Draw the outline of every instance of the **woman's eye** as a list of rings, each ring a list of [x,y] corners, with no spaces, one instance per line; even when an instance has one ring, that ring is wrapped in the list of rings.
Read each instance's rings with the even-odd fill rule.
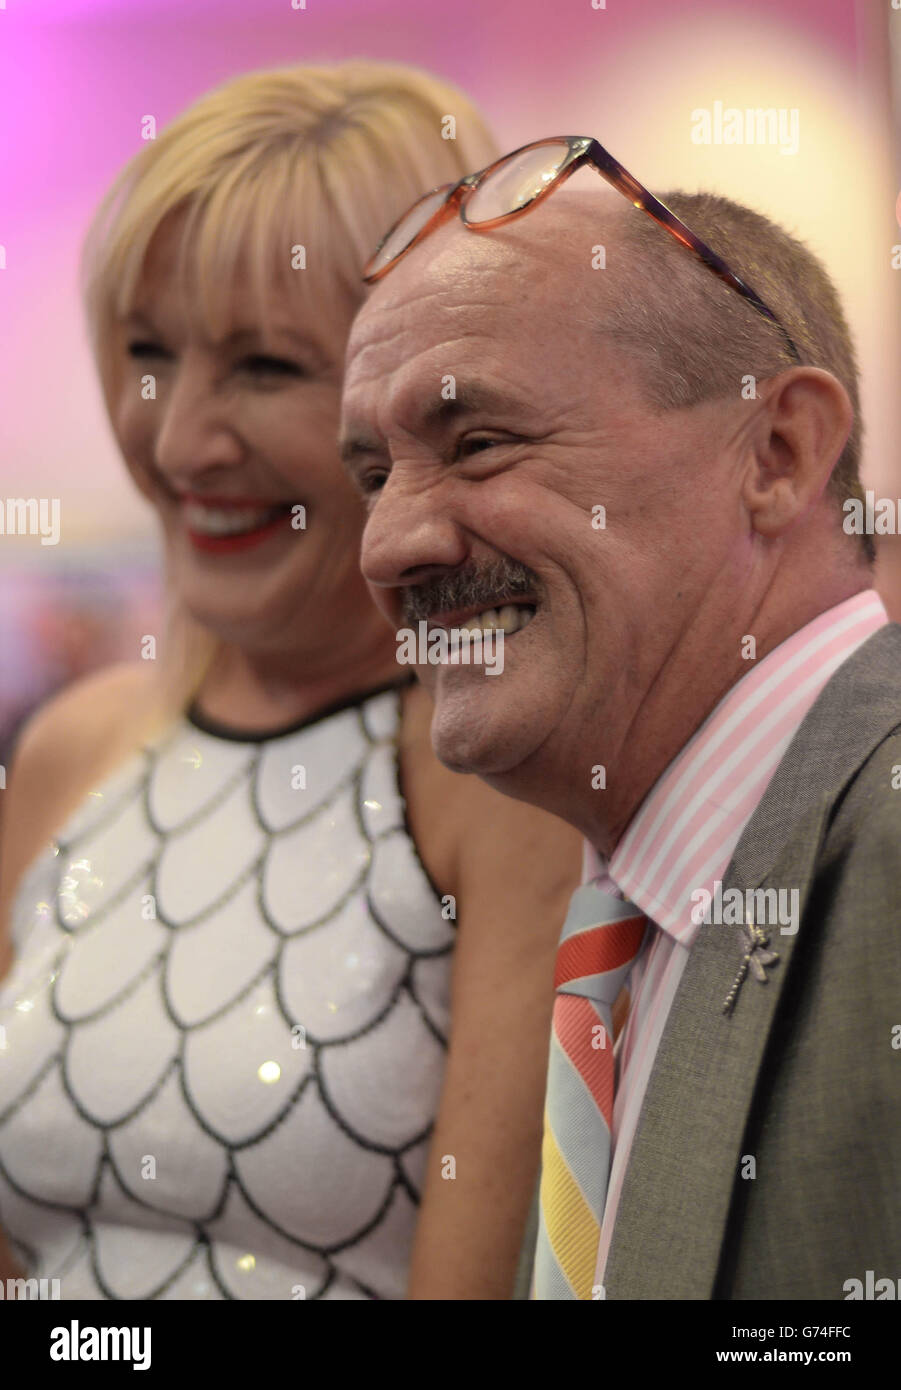
[[[262,354],[255,354],[244,358],[239,365],[244,370],[255,376],[304,376],[303,369],[295,363],[288,360]]]
[[[166,357],[170,355],[163,349],[161,345],[151,340],[134,340],[127,345],[128,355],[137,360],[155,357]]]

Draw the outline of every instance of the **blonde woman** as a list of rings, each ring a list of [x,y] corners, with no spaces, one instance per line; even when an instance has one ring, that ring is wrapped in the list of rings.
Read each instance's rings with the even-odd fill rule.
[[[554,947],[579,864],[576,839],[561,823],[441,768],[430,751],[428,699],[395,662],[395,639],[371,606],[357,567],[362,510],[335,452],[345,335],[361,296],[360,270],[382,231],[424,190],[487,163],[496,151],[477,112],[458,91],[411,69],[360,63],[241,76],[200,100],[129,163],[100,212],[87,247],[87,307],[109,416],[129,471],[160,516],[172,613],[155,659],[107,670],[72,687],[36,715],[22,738],[5,803],[2,878],[8,930],[0,946],[0,1207],[8,1270],[60,1279],[62,1298],[509,1298],[537,1165]]]

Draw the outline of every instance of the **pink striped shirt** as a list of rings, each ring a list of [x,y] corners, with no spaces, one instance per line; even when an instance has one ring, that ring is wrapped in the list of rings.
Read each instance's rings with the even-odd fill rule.
[[[713,896],[715,882],[723,878],[737,844],[792,739],[815,700],[840,665],[889,619],[877,593],[869,589],[823,613],[774,649],[733,686],[658,780],[633,818],[608,864],[586,843],[584,882],[601,878],[601,886],[635,902],[660,929],[650,939],[633,970],[630,985],[632,1002],[627,1022],[616,1043],[617,1090],[614,1106],[610,1179],[599,1245],[595,1283],[602,1284],[624,1176],[645,1092],[663,1030],[700,924],[691,919],[697,890],[705,889]]]

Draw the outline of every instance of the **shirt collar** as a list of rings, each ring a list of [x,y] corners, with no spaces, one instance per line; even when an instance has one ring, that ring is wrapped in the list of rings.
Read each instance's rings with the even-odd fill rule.
[[[583,860],[583,882],[607,874],[622,894],[684,946],[690,946],[703,918],[693,921],[691,892],[700,888],[710,893],[727,869],[734,850],[788,746],[824,686],[843,662],[889,619],[876,590],[869,589],[827,610],[791,635],[731,687],[648,793],[608,860],[585,841]]]

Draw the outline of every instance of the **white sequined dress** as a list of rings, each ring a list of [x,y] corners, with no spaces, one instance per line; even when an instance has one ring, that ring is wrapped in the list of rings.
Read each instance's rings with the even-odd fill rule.
[[[298,728],[259,738],[235,735],[193,714],[126,764],[81,806],[23,880],[13,918],[16,963],[0,987],[0,1223],[30,1276],[59,1279],[62,1299],[339,1299],[403,1297],[424,1162],[445,1063],[454,922],[421,865],[407,827],[397,774],[398,690],[392,688],[327,713]]]

